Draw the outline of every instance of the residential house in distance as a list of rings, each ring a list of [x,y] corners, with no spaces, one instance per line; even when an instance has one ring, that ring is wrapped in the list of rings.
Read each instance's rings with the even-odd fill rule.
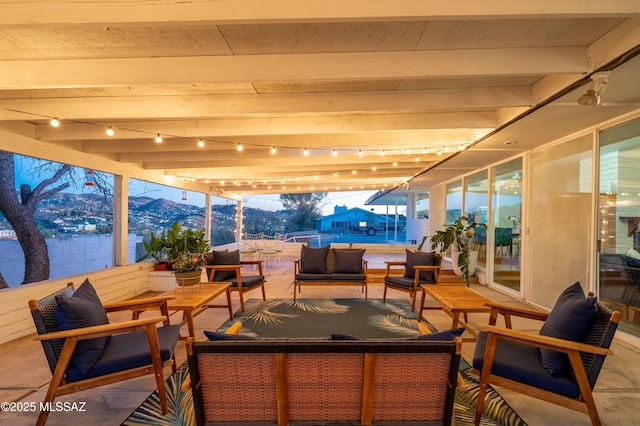
[[[372,236],[379,232],[383,232],[386,230],[404,229],[406,225],[406,218],[403,214],[398,216],[381,214],[370,211],[360,208],[353,208],[349,209],[345,206],[335,206],[333,214],[321,217],[316,222],[316,228],[319,232],[334,233],[365,233]]]

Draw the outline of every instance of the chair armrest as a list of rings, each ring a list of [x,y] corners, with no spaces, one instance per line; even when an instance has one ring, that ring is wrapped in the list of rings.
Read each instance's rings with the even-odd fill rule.
[[[149,298],[135,299],[105,303],[103,306],[106,312],[112,312],[126,310],[137,310],[155,307],[159,307],[166,303],[167,301],[176,298],[172,295],[168,295],[164,296],[161,296]]]
[[[60,331],[35,336],[34,340],[49,340],[62,338],[77,337],[79,341],[98,337],[102,337],[128,331],[132,331],[151,324],[155,324],[166,320],[166,316],[156,316],[147,318],[127,321],[123,322],[86,327]]]
[[[300,259],[294,259],[294,276],[297,275],[300,269]]]
[[[416,265],[412,268],[417,271],[431,271],[440,270],[442,267],[439,265]]]
[[[483,324],[478,324],[479,329],[488,333],[497,335],[500,338],[516,341],[520,343],[536,346],[560,352],[567,353],[574,351],[585,352],[602,355],[609,355],[614,353],[609,349],[578,342],[541,335],[523,331],[510,329]]]
[[[498,302],[486,302],[485,305],[491,307],[489,325],[496,325],[497,316],[500,314],[504,316],[506,325],[507,328],[511,328],[511,316],[514,316],[531,319],[542,321],[545,321],[548,316],[548,312],[523,308],[502,304]]]

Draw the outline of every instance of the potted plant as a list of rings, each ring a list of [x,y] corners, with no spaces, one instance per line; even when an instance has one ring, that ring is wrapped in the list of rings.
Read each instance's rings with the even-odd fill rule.
[[[452,263],[454,271],[458,275],[462,276],[466,285],[470,286],[470,277],[473,273],[477,264],[478,250],[472,250],[472,239],[475,234],[475,227],[487,227],[482,223],[468,223],[468,218],[460,215],[452,225],[448,225],[444,230],[438,230],[431,238],[432,250],[438,249],[443,254],[450,246],[452,249]]]
[[[167,238],[165,232],[158,233],[150,232],[149,234],[149,238],[143,240],[143,244],[145,251],[144,255],[137,259],[137,262],[150,258],[152,258],[156,261],[155,270],[168,270],[169,268],[167,253],[168,246]]]
[[[181,222],[174,222],[167,232],[168,252],[169,260],[173,265],[175,271],[176,281],[179,286],[193,285],[201,282],[201,269],[205,260],[205,256],[209,249],[209,243],[205,238],[205,231],[200,227],[195,230],[191,228],[183,228]]]

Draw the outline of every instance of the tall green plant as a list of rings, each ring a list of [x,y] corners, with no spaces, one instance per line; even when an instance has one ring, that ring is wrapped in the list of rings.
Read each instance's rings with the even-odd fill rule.
[[[469,269],[471,240],[475,234],[475,227],[482,227],[486,228],[486,224],[480,223],[468,223],[468,218],[464,216],[459,216],[453,224],[447,225],[445,229],[436,231],[431,240],[432,250],[437,250],[443,253],[450,247],[459,252],[458,261],[458,266],[462,272],[463,278],[466,285],[470,286],[470,276]]]
[[[191,272],[198,271],[204,263],[206,254],[210,247],[209,243],[205,238],[205,233],[203,228],[199,227],[195,230],[191,228],[182,229],[182,222],[174,222],[167,232],[167,236],[169,261],[173,263],[176,272]]]

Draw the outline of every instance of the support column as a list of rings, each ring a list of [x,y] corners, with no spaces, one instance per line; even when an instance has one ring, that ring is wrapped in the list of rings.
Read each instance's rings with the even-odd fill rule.
[[[212,225],[212,197],[210,193],[206,193],[205,196],[205,238],[211,245]]]
[[[243,203],[242,199],[239,199],[238,202],[237,206],[236,223],[236,242],[238,245],[242,241],[243,233]]]
[[[113,213],[113,266],[122,266],[127,264],[128,250],[128,177],[120,175],[114,175]]]

